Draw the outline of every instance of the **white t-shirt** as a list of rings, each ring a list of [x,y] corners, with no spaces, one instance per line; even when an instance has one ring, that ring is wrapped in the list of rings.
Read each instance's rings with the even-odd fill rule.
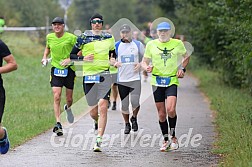
[[[118,47],[117,57],[117,61],[121,63],[122,65],[122,66],[118,68],[118,72],[117,81],[120,82],[127,82],[139,80],[141,79],[140,70],[141,69],[140,67],[138,71],[134,71],[134,69],[135,65],[141,61],[144,53],[144,46],[140,41],[139,51],[136,42],[132,41],[129,43],[120,42],[119,46]]]

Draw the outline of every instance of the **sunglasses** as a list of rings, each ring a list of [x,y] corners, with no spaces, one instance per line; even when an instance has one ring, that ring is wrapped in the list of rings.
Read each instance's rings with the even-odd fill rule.
[[[98,23],[99,24],[103,23],[103,20],[91,20],[91,23],[94,24]]]

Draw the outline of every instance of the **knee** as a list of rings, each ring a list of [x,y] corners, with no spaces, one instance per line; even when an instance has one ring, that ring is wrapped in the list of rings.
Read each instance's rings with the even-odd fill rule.
[[[176,111],[175,108],[167,108],[167,110],[168,116],[173,117],[176,115]]]
[[[125,104],[122,104],[121,110],[124,111],[129,111],[129,106]]]
[[[138,100],[134,100],[130,103],[132,104],[132,108],[136,108],[135,109],[139,107],[140,107],[139,101]]]
[[[61,94],[57,93],[55,93],[54,96],[54,100],[55,102],[59,102],[60,100]]]
[[[97,117],[98,111],[97,112],[96,107],[92,107],[89,112],[90,116],[93,118]]]
[[[167,112],[159,112],[159,119],[161,122],[165,121],[167,116],[166,113]]]

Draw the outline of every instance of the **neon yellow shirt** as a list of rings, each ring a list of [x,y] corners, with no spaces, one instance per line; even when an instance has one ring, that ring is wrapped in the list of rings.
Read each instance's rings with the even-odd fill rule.
[[[50,50],[50,54],[52,59],[51,64],[54,67],[61,69],[67,68],[60,65],[61,61],[70,57],[70,53],[76,41],[77,37],[74,35],[70,33],[66,32],[65,31],[63,36],[59,38],[53,33],[48,34],[46,38],[46,45]],[[75,67],[73,66],[70,67],[72,68],[70,69],[75,70]]]
[[[113,36],[110,36],[112,37],[100,40],[94,40],[88,43],[82,45],[80,48],[82,50],[82,54],[84,57],[91,54],[94,54],[94,60],[91,62],[85,62],[84,60],[83,69],[84,76],[89,75],[94,75],[105,71],[110,69],[109,56],[109,51],[111,51],[115,49],[115,41]]]
[[[163,43],[158,40],[158,39],[153,40],[147,43],[145,52],[144,57],[151,59],[153,68],[152,72],[151,85],[156,85],[157,87],[156,80],[157,76],[164,77],[171,77],[170,84],[165,86],[169,86],[173,84],[178,85],[180,84],[176,75],[178,68],[178,67],[181,63],[182,59],[186,52],[186,50],[182,41],[181,40],[173,39],[172,38],[167,42]]]

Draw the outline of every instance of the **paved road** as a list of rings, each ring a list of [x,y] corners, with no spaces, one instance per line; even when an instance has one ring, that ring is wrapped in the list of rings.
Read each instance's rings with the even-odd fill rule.
[[[179,89],[177,111],[178,115],[177,130],[176,132],[180,143],[180,149],[172,152],[160,152],[159,150],[162,139],[160,135],[161,132],[159,127],[157,113],[151,93],[151,88],[148,82],[142,84],[141,108],[138,119],[140,130],[136,133],[132,133],[129,135],[124,135],[122,130],[124,127],[123,120],[120,112],[110,110],[108,114],[108,122],[105,134],[103,138],[103,152],[99,153],[92,152],[92,148],[95,137],[93,130],[93,122],[88,114],[80,118],[78,121],[71,125],[66,124],[64,127],[64,135],[61,137],[56,137],[51,130],[40,135],[20,146],[11,150],[8,154],[0,156],[0,167],[11,166],[15,167],[38,166],[49,167],[64,166],[68,167],[73,166],[77,167],[90,166],[111,166],[122,167],[127,166],[150,167],[156,166],[161,167],[175,167],[217,166],[218,157],[210,153],[210,151],[215,137],[212,113],[209,108],[209,106],[204,97],[197,88],[197,81],[191,77],[187,76],[181,82]]]

